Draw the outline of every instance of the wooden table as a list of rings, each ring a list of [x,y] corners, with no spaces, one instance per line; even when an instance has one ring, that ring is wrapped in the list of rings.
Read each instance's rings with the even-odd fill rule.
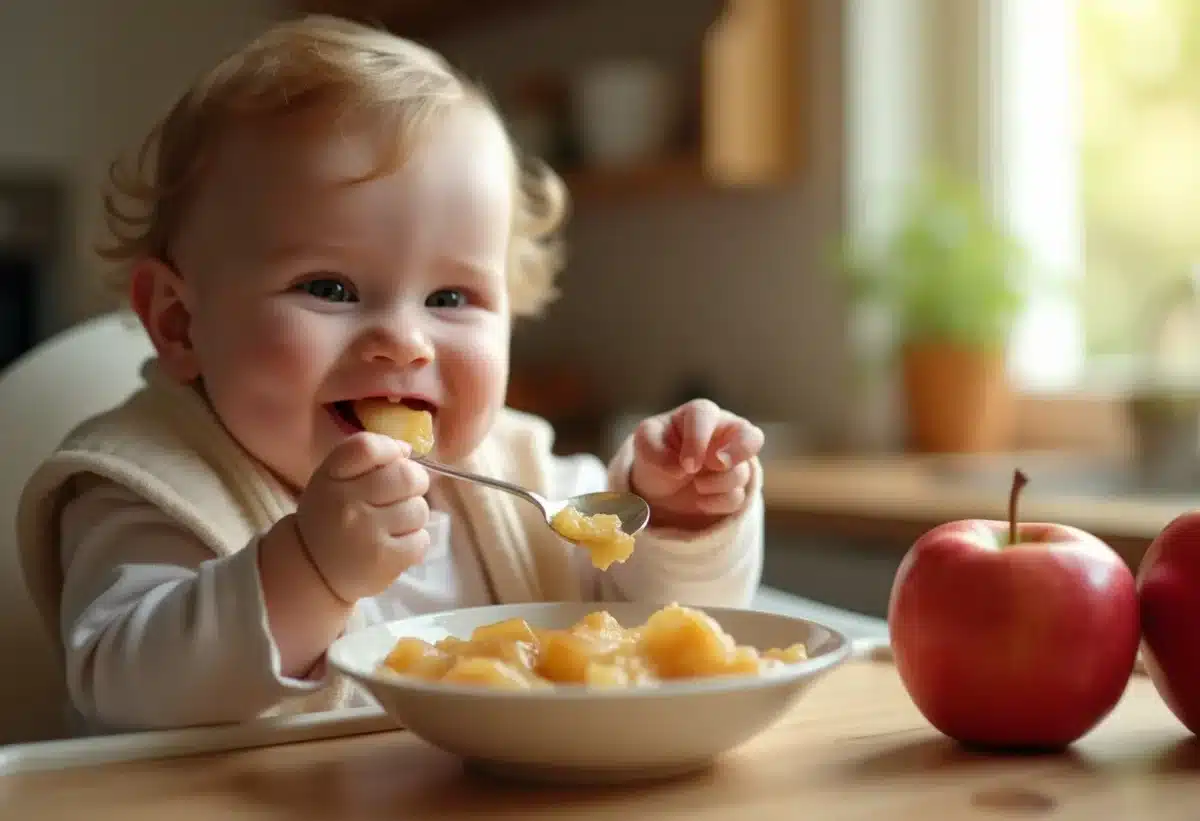
[[[1107,720],[1068,754],[1042,757],[989,757],[965,752],[930,729],[908,700],[890,663],[857,660],[824,677],[779,725],[733,753],[708,772],[668,782],[609,788],[549,788],[498,782],[465,772],[459,762],[404,732],[388,732],[232,753],[0,777],[0,818],[45,821],[60,819],[186,821],[193,819],[406,819],[526,819],[546,814],[558,818],[750,819],[768,821],[787,819],[932,819],[941,812],[954,819],[1052,818],[1057,819],[1195,819],[1200,810],[1200,747],[1164,707],[1145,676],[1135,676],[1122,702]]]

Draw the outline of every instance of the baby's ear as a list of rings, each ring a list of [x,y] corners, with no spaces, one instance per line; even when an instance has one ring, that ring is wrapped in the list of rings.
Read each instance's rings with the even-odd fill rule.
[[[143,258],[133,265],[130,281],[130,304],[140,319],[158,354],[160,365],[167,374],[183,383],[191,382],[199,376],[199,365],[190,338],[191,319],[183,281],[169,265],[156,258]]]

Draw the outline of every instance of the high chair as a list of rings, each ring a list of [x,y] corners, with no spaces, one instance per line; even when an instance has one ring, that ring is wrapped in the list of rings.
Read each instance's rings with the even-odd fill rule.
[[[23,484],[39,463],[72,428],[90,416],[118,404],[141,384],[140,366],[154,350],[138,323],[126,313],[111,313],[80,323],[41,343],[0,373],[0,612],[0,745],[60,737],[65,734],[66,701],[62,675],[53,648],[28,596],[18,562],[14,519]]]

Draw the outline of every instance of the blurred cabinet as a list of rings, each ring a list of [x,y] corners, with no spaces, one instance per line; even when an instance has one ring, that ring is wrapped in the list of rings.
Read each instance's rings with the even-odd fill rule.
[[[703,49],[702,140],[705,177],[721,185],[749,185],[770,184],[789,178],[799,166],[800,131],[798,127],[801,88],[799,66],[802,11],[810,6],[805,0],[726,0],[724,10],[708,30]]]

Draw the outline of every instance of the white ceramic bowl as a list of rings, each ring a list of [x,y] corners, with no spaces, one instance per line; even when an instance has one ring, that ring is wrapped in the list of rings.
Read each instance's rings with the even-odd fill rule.
[[[818,677],[850,657],[852,644],[845,636],[820,624],[779,614],[726,608],[702,608],[740,643],[764,649],[804,642],[810,658],[765,678],[735,677],[666,683],[648,688],[593,690],[578,686],[514,692],[406,679],[375,670],[399,637],[416,637],[432,642],[450,636],[465,638],[478,626],[518,617],[539,628],[566,628],[594,610],[607,610],[625,627],[641,624],[658,608],[647,603],[523,603],[466,609],[380,624],[342,637],[333,644],[327,656],[334,669],[360,684],[401,724],[426,741],[486,769],[545,780],[613,781],[662,776],[705,767],[719,756],[752,738],[777,721]]]

